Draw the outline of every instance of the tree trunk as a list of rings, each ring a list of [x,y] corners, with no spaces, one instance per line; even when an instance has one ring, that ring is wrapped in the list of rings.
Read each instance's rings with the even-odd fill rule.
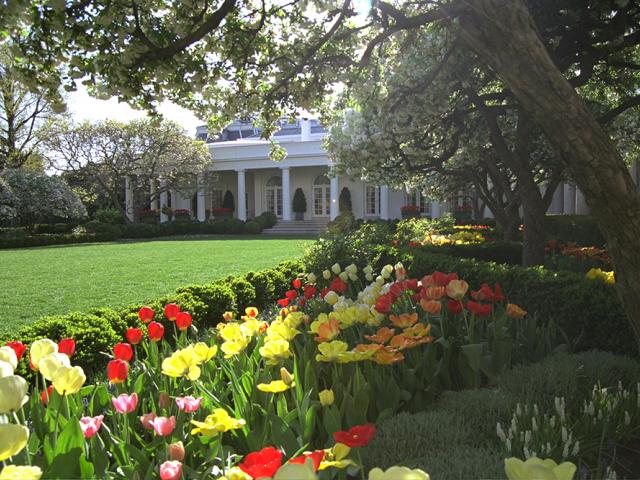
[[[526,194],[523,194],[523,222],[524,226],[523,239],[523,253],[522,262],[523,266],[543,265],[544,261],[546,238],[546,222],[545,209],[535,199],[525,200]]]
[[[617,290],[640,346],[640,246],[640,196],[625,163],[611,140],[582,100],[553,63],[537,33],[534,22],[522,0],[467,0],[459,17],[463,38],[469,46],[488,62],[510,89],[524,108],[543,130],[566,164],[572,177],[585,196],[586,200],[605,235],[616,273]]]

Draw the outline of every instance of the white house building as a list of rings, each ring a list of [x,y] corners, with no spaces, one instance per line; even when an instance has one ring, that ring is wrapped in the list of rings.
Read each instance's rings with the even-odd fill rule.
[[[430,201],[418,190],[405,191],[395,190],[383,185],[373,185],[357,179],[330,175],[332,163],[322,145],[326,132],[316,120],[300,119],[293,123],[283,122],[281,130],[275,135],[275,141],[287,151],[287,157],[281,161],[269,160],[270,142],[262,139],[250,121],[237,121],[229,126],[217,137],[209,138],[205,127],[198,128],[197,137],[207,142],[213,161],[208,174],[210,181],[198,180],[201,187],[193,198],[183,198],[176,192],[164,192],[150,206],[157,210],[169,205],[174,209],[187,209],[195,220],[206,221],[207,212],[222,207],[224,195],[228,190],[233,194],[235,206],[234,216],[242,220],[250,219],[264,212],[276,213],[280,224],[295,223],[295,216],[292,210],[292,201],[295,190],[301,187],[308,205],[302,223],[322,225],[339,215],[339,194],[345,186],[350,192],[354,217],[361,219],[401,219],[401,208],[406,205],[417,205],[421,215],[434,218],[451,209],[452,202]],[[561,184],[556,191],[548,213],[559,214],[589,214],[589,209],[581,192],[572,184]],[[640,182],[640,171],[637,161],[632,170],[635,181]],[[127,186],[126,196],[128,204],[133,195]],[[160,221],[168,221],[167,215],[161,214]],[[486,217],[492,214],[485,209]]]

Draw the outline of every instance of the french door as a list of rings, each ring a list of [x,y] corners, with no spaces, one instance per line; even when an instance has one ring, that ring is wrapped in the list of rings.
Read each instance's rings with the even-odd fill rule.
[[[330,187],[325,185],[316,185],[313,189],[313,196],[314,216],[321,217],[330,215]]]
[[[269,212],[275,213],[278,218],[282,218],[283,206],[282,187],[278,186],[267,186],[266,191],[266,210]]]

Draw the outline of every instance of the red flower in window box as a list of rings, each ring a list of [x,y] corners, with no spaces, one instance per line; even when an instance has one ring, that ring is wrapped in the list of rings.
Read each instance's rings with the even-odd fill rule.
[[[404,213],[418,213],[420,212],[420,208],[416,205],[406,205],[402,207],[401,208],[401,212]]]

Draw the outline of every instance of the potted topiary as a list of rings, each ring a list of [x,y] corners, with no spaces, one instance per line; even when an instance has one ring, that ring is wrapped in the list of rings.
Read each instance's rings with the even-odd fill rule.
[[[293,204],[293,210],[295,214],[295,220],[304,220],[304,214],[307,210],[306,199],[303,190],[299,187],[294,191]]]
[[[234,197],[233,193],[229,190],[227,190],[224,195],[222,206],[222,209],[216,213],[220,216],[226,216],[231,217],[235,209],[235,204]]]
[[[347,212],[352,212],[352,204],[350,191],[348,187],[343,187],[340,194],[339,199],[339,209],[340,213]]]

